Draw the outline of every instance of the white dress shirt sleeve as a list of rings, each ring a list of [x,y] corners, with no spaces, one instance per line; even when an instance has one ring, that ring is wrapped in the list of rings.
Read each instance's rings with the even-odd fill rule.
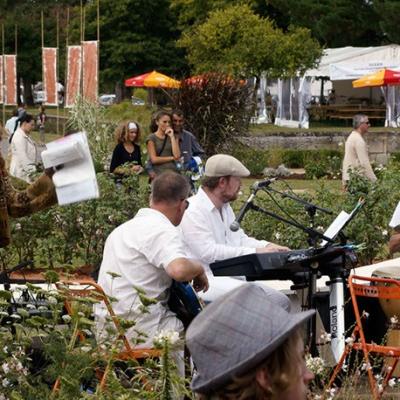
[[[192,202],[185,214],[180,226],[181,226],[184,241],[188,249],[188,256],[201,262],[207,268],[210,263],[256,252],[256,248],[265,246],[267,242],[254,239],[247,236],[241,229],[237,232],[233,232],[229,230],[229,225],[234,219],[234,215],[230,206],[223,214],[225,219],[222,219],[216,207],[211,210],[206,208],[195,206]]]

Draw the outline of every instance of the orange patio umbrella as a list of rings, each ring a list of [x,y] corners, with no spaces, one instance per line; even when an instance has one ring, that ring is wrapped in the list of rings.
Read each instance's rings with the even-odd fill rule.
[[[377,86],[396,85],[400,85],[400,71],[396,71],[388,69],[382,69],[374,73],[366,75],[358,79],[353,81],[352,84],[354,88],[369,87]]]
[[[134,77],[125,80],[125,86],[130,87],[144,87],[165,88],[180,88],[180,82],[172,78],[160,73],[156,71],[151,72]]]

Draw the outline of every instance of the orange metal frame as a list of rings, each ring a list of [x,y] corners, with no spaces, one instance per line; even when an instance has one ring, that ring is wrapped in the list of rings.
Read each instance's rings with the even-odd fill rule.
[[[362,324],[363,315],[360,313],[357,301],[357,297],[365,297],[381,299],[400,299],[400,281],[391,279],[371,277],[371,278],[352,275],[347,279],[356,320],[355,328],[353,330],[351,336],[354,340],[352,343],[348,343],[332,375],[328,387],[332,387],[335,380],[341,369],[349,353],[353,350],[363,352],[364,360],[367,366],[367,370],[368,378],[372,393],[375,400],[381,399],[396,366],[400,358],[400,347],[380,345],[373,343],[367,343],[365,337]],[[370,353],[378,354],[391,359],[391,363],[386,369],[384,379],[380,391],[371,366]],[[358,283],[355,281],[361,281],[364,283]]]
[[[133,348],[130,343],[123,330],[107,296],[100,285],[91,280],[69,280],[57,283],[56,286],[59,292],[63,294],[65,297],[64,305],[69,315],[73,314],[72,302],[78,298],[91,297],[96,299],[100,302],[104,303],[109,313],[118,333],[117,340],[122,340],[125,350],[116,355],[118,360],[125,360],[132,359],[139,360],[149,358],[159,358],[161,355],[161,351],[153,348]],[[100,383],[100,388],[104,389],[111,366],[108,364],[102,376]],[[57,391],[60,386],[60,379],[58,378],[53,388],[53,391]],[[85,338],[82,332],[78,331],[76,339],[84,340]]]

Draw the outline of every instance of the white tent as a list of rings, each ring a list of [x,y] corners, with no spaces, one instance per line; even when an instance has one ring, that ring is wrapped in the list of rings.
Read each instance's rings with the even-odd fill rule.
[[[318,67],[307,71],[303,77],[307,78],[304,84],[299,84],[297,91],[292,84],[285,84],[283,80],[280,85],[278,113],[276,125],[308,127],[308,116],[304,112],[311,93],[310,87],[311,81],[320,78],[331,80],[336,93],[336,97],[340,103],[350,97],[369,100],[378,103],[383,96],[387,105],[385,126],[397,126],[397,121],[400,109],[400,93],[398,87],[380,88],[370,88],[352,89],[352,80],[383,68],[396,69],[400,70],[400,45],[388,45],[376,47],[347,47],[331,49],[325,49]],[[292,120],[290,116],[297,116]],[[289,95],[290,102],[286,101]],[[297,108],[293,111],[293,106]]]

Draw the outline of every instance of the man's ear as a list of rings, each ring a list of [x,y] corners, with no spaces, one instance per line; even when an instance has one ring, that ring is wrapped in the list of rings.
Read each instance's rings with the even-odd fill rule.
[[[270,390],[271,386],[271,385],[267,370],[266,368],[259,368],[256,373],[256,380],[259,385],[265,390]]]

